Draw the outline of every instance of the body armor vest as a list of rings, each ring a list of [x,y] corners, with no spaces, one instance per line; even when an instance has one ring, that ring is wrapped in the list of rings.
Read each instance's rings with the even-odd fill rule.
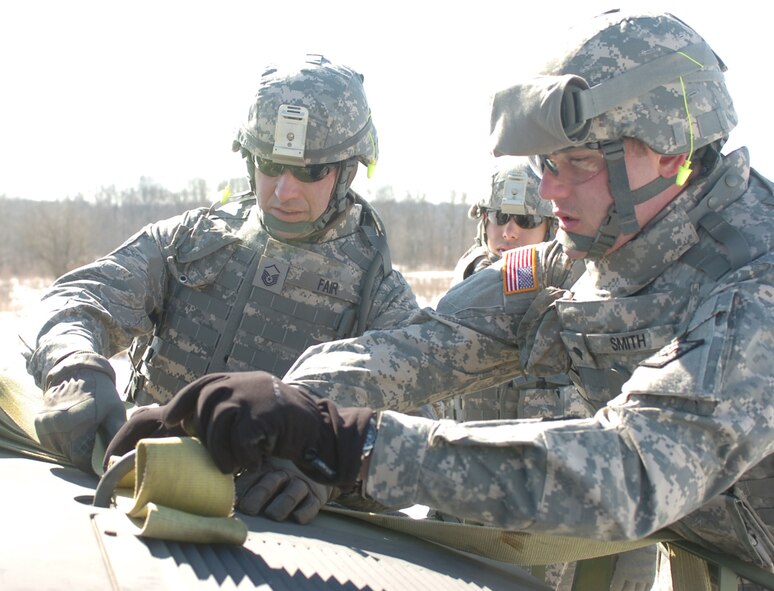
[[[358,330],[358,312],[369,308],[362,307],[360,289],[375,259],[367,256],[366,242],[357,232],[355,239],[336,240],[336,248],[347,255],[344,260],[270,238],[266,239],[262,252],[256,251],[254,246],[236,242],[206,256],[200,263],[205,267],[222,267],[207,284],[193,287],[187,275],[177,275],[177,281],[170,281],[165,309],[152,338],[145,348],[133,353],[133,375],[129,385],[131,397],[140,405],[154,402],[165,403],[182,387],[204,374],[213,372],[263,370],[281,377],[303,351],[313,345],[351,336]]]
[[[600,408],[617,395],[638,364],[667,345],[685,329],[698,304],[701,287],[698,280],[693,287],[686,284],[679,289],[670,288],[660,293],[656,288],[643,295],[621,294],[625,297],[586,301],[560,300],[555,303],[562,328],[561,337],[573,366],[570,376],[583,394],[596,408]],[[680,256],[680,261],[696,269],[702,276],[714,281],[727,272],[742,266],[752,259],[741,232],[725,221],[718,212],[737,200],[745,190],[742,178],[733,170],[720,169],[707,192],[695,207],[688,212],[688,218],[695,227],[705,229],[711,239],[701,240]],[[666,267],[669,263],[665,260],[661,266]]]
[[[744,189],[742,179],[733,171],[725,171],[688,216],[695,227],[705,229],[708,235],[680,256],[680,261],[696,270],[695,283],[688,277],[680,287],[661,291],[651,286],[643,294],[588,301],[556,300],[555,305],[561,328],[560,336],[572,363],[571,377],[583,397],[597,410],[617,395],[640,363],[657,363],[659,351],[670,345],[677,346],[674,339],[685,333],[688,323],[699,305],[702,288],[707,276],[713,282],[727,272],[742,266],[753,258],[741,232],[723,219],[719,212],[742,195]],[[670,527],[683,537],[719,552],[731,554],[774,571],[774,457],[770,456],[745,474],[734,486]]]
[[[492,264],[498,257],[494,257],[485,246],[478,245],[474,245],[459,259],[453,271],[452,281],[452,285],[459,283],[471,275]]]
[[[696,290],[686,289],[675,292],[657,293],[593,301],[557,300],[556,305],[557,314],[562,327],[560,336],[572,362],[572,367],[569,374],[584,398],[597,409],[619,394],[623,385],[631,376],[632,370],[642,361],[668,345],[681,331],[696,308]]]

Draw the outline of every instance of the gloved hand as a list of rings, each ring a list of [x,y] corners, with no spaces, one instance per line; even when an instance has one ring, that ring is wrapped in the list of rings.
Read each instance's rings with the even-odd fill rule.
[[[317,481],[347,489],[355,484],[361,464],[361,453],[373,410],[362,408],[338,408],[328,399],[317,399],[265,372],[216,373],[201,377],[179,391],[164,408],[163,421],[168,428],[185,422],[186,430],[197,434],[210,452],[218,468],[225,473],[233,473],[238,469],[259,467],[265,456],[274,456],[291,460],[306,474]]]
[[[109,458],[114,455],[122,456],[135,448],[138,441],[145,438],[157,438],[178,436],[182,437],[188,435],[181,426],[168,428],[163,424],[162,417],[164,408],[157,405],[139,407],[132,413],[129,419],[120,429],[109,443],[105,454],[104,465],[106,469]]]
[[[69,371],[65,371],[58,375],[56,383],[50,385],[43,395],[43,409],[34,419],[35,429],[42,445],[46,448],[65,456],[78,468],[86,472],[93,473],[91,460],[97,432],[101,431],[106,441],[110,441],[126,420],[125,407],[118,395],[114,381],[114,376],[95,369],[80,367]]]
[[[291,461],[277,458],[269,458],[264,461],[259,469],[245,471],[238,475],[235,482],[237,500],[236,509],[249,515],[262,514],[277,521],[283,521],[291,517],[300,524],[306,524],[312,520],[337,489],[315,482],[302,473]]]

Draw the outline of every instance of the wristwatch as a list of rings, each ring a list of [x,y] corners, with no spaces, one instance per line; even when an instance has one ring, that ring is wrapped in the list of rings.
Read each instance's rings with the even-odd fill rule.
[[[377,432],[375,416],[372,415],[366,428],[366,434],[361,453],[361,463],[368,458],[375,444]]]

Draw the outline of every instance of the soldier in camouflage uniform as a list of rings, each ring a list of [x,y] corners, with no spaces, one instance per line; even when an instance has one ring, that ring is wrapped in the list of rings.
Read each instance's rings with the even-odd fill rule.
[[[540,197],[539,192],[540,177],[533,171],[526,157],[502,156],[497,158],[489,197],[472,206],[468,216],[479,221],[475,243],[458,261],[453,280],[454,285],[499,260],[507,250],[553,239],[556,233],[556,221],[553,215],[551,202]],[[592,417],[595,411],[594,407],[581,396],[567,375],[539,376],[523,374],[501,385],[437,402],[434,406],[440,418],[450,418],[460,422],[467,421],[529,418]],[[616,584],[611,589],[644,589],[651,587],[655,573],[657,549],[653,546],[617,555],[614,576]],[[569,591],[572,587],[576,563],[547,565],[546,578],[556,589]],[[433,517],[445,521],[455,521],[455,517],[434,511]]]
[[[302,351],[315,344],[362,333],[367,328],[391,328],[405,323],[417,307],[414,295],[402,276],[391,268],[384,229],[375,211],[350,188],[360,162],[369,167],[369,177],[378,155],[377,137],[360,74],[315,55],[303,62],[267,68],[262,74],[255,100],[233,146],[246,159],[252,190],[221,205],[189,211],[174,218],[148,225],[107,256],[58,278],[44,296],[28,356],[28,369],[44,392],[45,411],[35,421],[42,442],[88,471],[96,429],[111,437],[125,420],[124,406],[117,392],[110,357],[132,345],[133,373],[127,397],[140,405],[165,402],[184,385],[207,372],[261,369],[282,375]],[[306,485],[275,476],[271,489],[292,488],[294,498],[274,515],[279,518],[306,498]],[[264,503],[253,498],[248,507],[255,513]],[[256,482],[253,477],[242,492]]]
[[[490,194],[472,206],[468,214],[470,218],[479,220],[475,242],[459,260],[454,271],[452,286],[499,260],[505,251],[551,239],[555,233],[555,225],[550,202],[539,197],[538,187],[540,180],[524,157],[503,156],[496,159]],[[459,421],[551,417],[570,415],[589,416],[594,413],[570,384],[569,378],[565,375],[545,376],[522,375],[498,386],[436,403],[439,416]]]
[[[296,460],[325,439],[364,441],[361,454],[333,459],[332,473],[352,474],[352,464],[359,466],[365,494],[387,506],[428,505],[459,516],[517,530],[614,540],[640,539],[665,527],[694,543],[774,572],[774,329],[774,185],[751,167],[748,150],[720,151],[738,120],[724,79],[725,66],[698,33],[671,15],[611,11],[558,36],[556,52],[538,75],[495,94],[492,105],[493,153],[532,156],[542,175],[541,196],[552,200],[559,225],[557,240],[509,251],[504,258],[452,288],[433,310],[423,310],[409,326],[322,345],[306,351],[284,377],[284,398],[333,399],[338,415],[350,419],[333,430],[325,420],[334,410],[318,411],[320,431],[306,439],[288,433],[257,449],[220,438],[207,440],[208,447],[237,458],[269,453]],[[523,371],[538,374],[569,372],[585,399],[599,411],[591,418],[547,421],[520,420],[455,423],[385,411],[377,412],[375,430],[351,418],[364,408],[403,410],[501,382]],[[224,399],[250,397],[249,410],[233,422],[275,436],[277,426],[315,413],[267,404],[277,392],[257,375],[221,392]],[[196,404],[211,401],[206,384],[198,381],[169,402],[169,426],[191,413],[202,431],[211,428],[213,415],[199,414]],[[572,262],[584,260],[585,269],[579,277]]]
[[[551,239],[555,232],[550,202],[539,198],[538,187],[540,180],[531,168],[527,158],[503,156],[495,159],[490,194],[470,207],[468,217],[479,220],[474,243],[460,258],[454,270],[452,286],[501,258],[506,250]]]

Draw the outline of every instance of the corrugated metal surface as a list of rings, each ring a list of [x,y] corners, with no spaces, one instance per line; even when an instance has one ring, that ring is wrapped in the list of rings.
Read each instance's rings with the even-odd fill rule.
[[[310,524],[279,523],[264,519],[240,515],[251,532],[244,546],[188,544],[136,538],[137,529],[121,511],[95,508],[89,504],[97,480],[73,469],[17,457],[0,449],[0,480],[3,484],[0,507],[0,590],[104,591],[111,589],[126,591],[259,589],[263,591],[333,590],[444,591],[490,589],[527,590],[548,589],[519,568],[462,554],[403,534],[335,514],[322,513]]]
[[[415,538],[335,515],[322,514],[311,524],[303,526],[243,516],[251,531],[244,547],[221,545],[202,545],[139,539],[130,534],[117,533],[113,515],[103,513],[95,516],[96,530],[117,588],[129,591],[152,588],[187,589],[209,588],[230,589],[264,589],[292,591],[330,589],[403,591],[416,589],[426,591],[438,589],[444,591],[492,589],[527,590],[547,589],[521,569],[455,552]]]

